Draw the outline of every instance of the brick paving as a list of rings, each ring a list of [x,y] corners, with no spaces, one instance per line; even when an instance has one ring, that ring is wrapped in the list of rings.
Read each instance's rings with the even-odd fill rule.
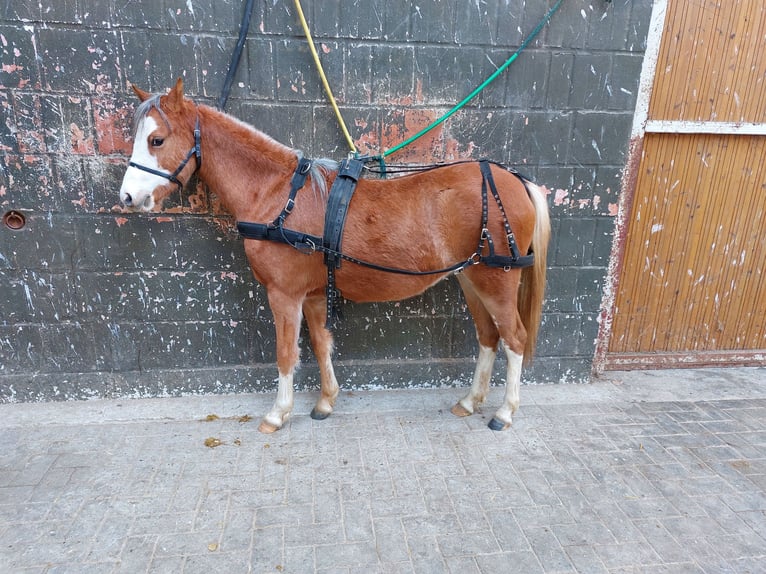
[[[258,419],[270,406],[272,396],[246,395],[68,403],[0,405],[0,573],[211,573],[493,573],[766,572],[766,369],[619,373],[589,385],[522,386],[522,406],[510,431],[495,433],[485,427],[502,395],[494,389],[482,413],[460,420],[448,411],[463,389],[342,393],[336,413],[321,423],[307,417],[315,395],[298,394],[294,416],[282,431],[268,437],[257,432]],[[222,442],[218,447],[204,445],[211,438]]]

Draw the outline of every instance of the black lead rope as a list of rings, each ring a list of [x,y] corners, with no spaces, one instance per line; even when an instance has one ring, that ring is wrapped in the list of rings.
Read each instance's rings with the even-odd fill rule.
[[[239,64],[249,28],[253,9],[254,0],[247,0],[244,10],[239,32],[238,40],[232,55],[222,91],[218,104],[218,108],[223,111],[227,102],[233,81]]]

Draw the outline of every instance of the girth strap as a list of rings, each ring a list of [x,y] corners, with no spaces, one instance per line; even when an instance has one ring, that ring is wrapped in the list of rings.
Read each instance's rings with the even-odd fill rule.
[[[335,269],[340,268],[341,260],[343,231],[349,206],[364,164],[361,160],[349,158],[341,162],[337,175],[330,190],[326,212],[322,243],[324,254],[324,259],[328,272],[328,282],[326,290],[327,308],[327,329],[331,327],[338,312],[337,299],[340,294],[335,287]]]
[[[338,269],[341,264],[341,258],[337,257],[336,253],[341,253],[343,231],[349,206],[364,165],[362,161],[348,158],[340,163],[338,174],[331,187],[325,217],[325,222],[323,236],[323,247],[328,250],[325,254],[325,262],[328,266],[332,265]]]

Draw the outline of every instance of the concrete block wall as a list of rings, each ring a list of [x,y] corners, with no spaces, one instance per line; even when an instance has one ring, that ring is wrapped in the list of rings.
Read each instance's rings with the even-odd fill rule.
[[[0,226],[0,402],[271,390],[275,387],[274,336],[264,291],[251,276],[231,221],[198,182],[166,203],[163,212],[147,216],[123,213],[118,204],[119,184],[131,146],[132,82],[150,91],[163,91],[183,76],[187,95],[213,105],[220,93],[244,4],[233,0],[164,0],[153,2],[74,0],[65,3],[7,2],[0,6],[0,215],[15,209],[27,219],[21,231]],[[441,127],[388,160],[392,162],[422,162],[485,157],[511,164],[547,187],[554,226],[547,301],[536,362],[523,376],[527,383],[583,382],[589,378],[613,224],[651,8],[651,0],[565,1],[560,11],[518,60],[471,104]],[[466,2],[459,0],[342,0],[334,2],[303,1],[327,73],[359,150],[374,153],[391,147],[446,112],[505,61],[553,3],[546,0]],[[473,328],[454,279],[419,297],[399,303],[344,306],[345,318],[336,331],[338,372],[343,388],[467,385],[476,351]],[[348,151],[322,90],[291,0],[257,1],[243,57],[226,110],[309,156],[344,157]],[[306,343],[298,386],[316,388],[319,373]],[[498,361],[498,382],[506,368]]]

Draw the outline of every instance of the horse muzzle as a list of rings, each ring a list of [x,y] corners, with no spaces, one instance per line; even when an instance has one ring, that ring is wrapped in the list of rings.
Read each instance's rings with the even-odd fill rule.
[[[146,194],[131,193],[131,192],[125,190],[121,190],[120,195],[120,200],[125,207],[133,211],[140,211],[149,212],[154,208],[155,202],[152,193]]]

